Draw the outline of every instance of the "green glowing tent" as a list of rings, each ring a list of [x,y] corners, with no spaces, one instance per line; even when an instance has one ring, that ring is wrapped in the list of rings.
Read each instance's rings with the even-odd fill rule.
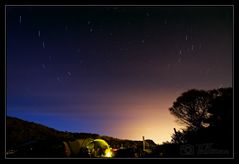
[[[102,139],[96,139],[92,141],[87,145],[87,148],[92,158],[93,157],[111,157],[110,151],[110,147],[106,141]]]

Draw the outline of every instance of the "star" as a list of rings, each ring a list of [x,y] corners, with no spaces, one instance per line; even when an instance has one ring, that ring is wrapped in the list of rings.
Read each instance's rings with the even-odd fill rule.
[[[41,65],[43,69],[46,69],[46,65],[44,64]]]
[[[182,55],[182,50],[180,50],[179,53],[179,55]]]
[[[57,81],[60,81],[61,80],[60,77],[57,77]]]
[[[70,71],[67,72],[68,76],[71,76],[72,75]]]
[[[22,21],[22,17],[20,16],[19,16],[19,21],[20,25]]]
[[[38,30],[38,35],[39,39],[41,35],[41,31],[39,30]]]

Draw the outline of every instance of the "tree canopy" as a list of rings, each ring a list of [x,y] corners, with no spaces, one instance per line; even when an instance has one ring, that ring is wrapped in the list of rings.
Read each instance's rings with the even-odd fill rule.
[[[201,90],[192,89],[188,91],[183,93],[182,94],[182,95],[177,98],[172,107],[169,108],[170,112],[175,116],[176,116],[179,122],[180,123],[184,124],[188,127],[198,128],[202,126],[206,126],[204,121],[209,117],[208,112],[207,112],[210,99],[210,95],[207,91]]]
[[[213,148],[220,150],[225,150],[226,156],[232,154],[233,142],[233,92],[232,88],[218,88],[220,89],[208,90],[208,91],[192,89],[183,93],[176,100],[171,108],[169,108],[170,112],[176,117],[177,117],[178,121],[188,126],[180,132],[175,129],[175,134],[172,135],[172,143],[187,143],[191,144],[208,143],[212,143]]]

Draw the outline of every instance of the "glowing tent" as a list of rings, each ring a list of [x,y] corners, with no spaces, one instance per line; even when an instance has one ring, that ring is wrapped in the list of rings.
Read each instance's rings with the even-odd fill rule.
[[[91,157],[112,157],[112,154],[111,149],[107,142],[105,140],[101,139],[96,139],[92,141],[87,145],[87,148]]]

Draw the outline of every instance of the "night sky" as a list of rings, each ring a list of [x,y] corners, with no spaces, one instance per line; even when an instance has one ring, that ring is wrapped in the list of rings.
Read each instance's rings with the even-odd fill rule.
[[[180,128],[168,109],[181,93],[193,88],[205,90],[232,86],[233,32],[233,20],[232,6],[216,7],[206,6],[95,6],[6,6],[7,70],[7,115],[43,124],[56,129],[65,131],[95,133],[125,139],[141,140],[143,135],[147,139],[152,139],[156,144],[171,140],[174,128]]]

